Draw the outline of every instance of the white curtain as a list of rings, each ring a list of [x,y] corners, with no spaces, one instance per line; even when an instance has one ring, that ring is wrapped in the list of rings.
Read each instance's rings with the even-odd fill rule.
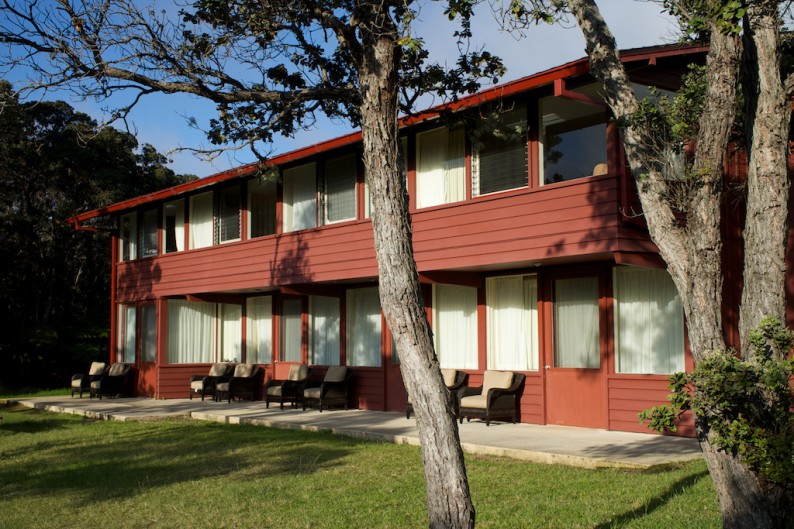
[[[237,304],[219,304],[221,326],[220,327],[221,336],[220,343],[220,353],[219,358],[225,362],[240,362],[242,359],[242,306]]]
[[[310,327],[310,363],[314,365],[339,365],[340,353],[340,309],[339,298],[322,296],[310,296],[309,301]]]
[[[302,362],[302,301],[299,299],[288,299],[283,301],[282,305],[281,324],[281,360],[289,362]]]
[[[381,312],[377,288],[348,289],[346,298],[347,364],[351,366],[370,366],[379,367],[381,363]]]
[[[212,303],[194,302],[179,300],[168,300],[167,360],[169,364],[190,363],[211,363],[215,361],[216,324],[216,304]]]
[[[190,197],[189,222],[189,229],[190,249],[208,247],[213,245],[213,192],[208,192]]]
[[[535,276],[510,276],[487,278],[486,283],[488,369],[527,371],[538,369],[538,322],[537,299],[537,280]]]
[[[459,127],[450,131],[446,128],[440,128],[417,135],[417,168],[416,175],[417,197],[417,208],[428,207],[441,204],[465,200],[465,145],[463,128]]]
[[[119,256],[122,261],[137,259],[137,213],[120,216],[120,230],[119,241],[120,251]]]
[[[598,368],[600,363],[599,320],[599,297],[597,276],[580,278],[559,280],[555,280],[554,319],[555,367],[586,368]]]
[[[284,171],[283,184],[283,199],[284,231],[289,232],[316,227],[316,198],[317,188],[315,164],[312,163]]]
[[[136,347],[136,306],[132,305],[119,305],[118,334],[118,351],[119,361],[129,363],[135,363]]]
[[[141,308],[141,329],[142,333],[141,342],[141,360],[144,362],[156,362],[157,330],[156,305],[143,305]]]
[[[477,298],[477,289],[472,287],[436,284],[433,288],[433,320],[434,344],[441,368],[470,369],[478,369]]]
[[[255,364],[271,364],[272,356],[272,296],[248,297],[246,311],[247,319],[247,362]]]
[[[684,327],[683,310],[674,284],[667,271],[629,267],[615,268],[615,324],[617,372],[624,373],[668,374],[684,370]]]

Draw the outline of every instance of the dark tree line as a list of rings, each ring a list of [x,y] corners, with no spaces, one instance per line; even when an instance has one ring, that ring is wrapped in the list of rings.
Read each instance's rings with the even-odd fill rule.
[[[76,231],[65,221],[70,216],[121,200],[180,183],[194,177],[177,175],[165,165],[168,159],[149,144],[139,147],[134,135],[111,128],[101,128],[88,116],[75,110],[64,101],[20,103],[7,82],[0,82],[0,263],[0,320],[4,329],[0,334],[0,387],[13,388],[26,386],[63,387],[70,374],[92,359],[108,357],[110,224],[99,226],[96,232]]]

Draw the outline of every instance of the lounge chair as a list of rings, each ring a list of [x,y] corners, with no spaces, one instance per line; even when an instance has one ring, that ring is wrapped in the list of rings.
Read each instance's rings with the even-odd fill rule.
[[[219,401],[225,399],[230,403],[233,398],[248,398],[253,402],[257,392],[257,387],[261,387],[261,376],[264,372],[260,367],[252,364],[239,364],[235,366],[233,374],[229,377],[222,377],[217,380],[215,389],[214,400]]]
[[[91,386],[91,382],[100,378],[107,371],[108,367],[106,363],[102,362],[92,362],[88,374],[76,374],[72,376],[71,383],[71,397],[73,397],[76,392],[79,392],[80,399],[82,397],[82,393],[86,392],[90,394]]]
[[[454,412],[456,413],[457,409],[457,391],[464,386],[468,376],[465,372],[459,371],[455,369],[443,368],[441,370],[441,374],[448,391],[448,398]],[[412,403],[409,397],[406,407],[406,418],[410,420],[410,415],[414,412]]]
[[[201,395],[202,402],[206,395],[215,395],[215,388],[218,378],[231,376],[234,369],[234,364],[222,363],[215,363],[211,368],[207,376],[197,375],[191,376],[190,383],[190,400],[195,395]]]
[[[328,408],[331,406],[343,406],[346,411],[348,408],[348,396],[350,383],[352,379],[352,372],[345,366],[330,366],[321,384],[316,387],[306,387],[303,391],[303,410],[306,410],[307,406],[317,407],[321,413],[324,408]]]
[[[97,380],[91,381],[90,386],[90,398],[98,397],[101,401],[102,395],[112,397],[123,395],[128,386],[127,381],[133,364],[129,363],[121,363],[117,362],[112,365],[108,371]]]
[[[514,424],[518,421],[518,401],[524,378],[523,374],[506,371],[499,371],[485,370],[483,380],[483,385],[478,387],[465,387],[460,389],[458,393],[459,400],[458,417],[462,425],[464,417],[468,420],[472,418],[484,418],[488,427],[494,418],[510,418]]]
[[[302,398],[304,385],[308,382],[311,375],[312,370],[304,364],[292,364],[290,368],[287,379],[283,380],[276,379],[272,379],[268,381],[265,387],[265,395],[266,409],[272,400],[280,403],[280,408],[283,409],[285,401],[291,402],[293,407],[297,407],[297,402]]]

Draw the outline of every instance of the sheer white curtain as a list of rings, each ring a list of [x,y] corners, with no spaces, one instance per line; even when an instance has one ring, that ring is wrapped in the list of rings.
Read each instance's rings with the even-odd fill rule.
[[[538,322],[537,299],[537,280],[535,276],[508,276],[488,278],[486,284],[488,368],[492,369],[525,371],[538,369]]]
[[[221,319],[221,326],[220,330],[221,334],[220,344],[221,348],[219,358],[225,362],[240,362],[242,359],[242,306],[237,304],[220,304],[219,307]]]
[[[189,216],[189,233],[190,249],[208,247],[213,245],[213,192],[208,192],[190,197]]]
[[[316,201],[317,185],[315,164],[311,163],[298,167],[285,170],[283,180],[283,204],[284,232],[294,231],[316,227]]]
[[[247,340],[246,354],[248,363],[261,364],[271,364],[272,356],[272,296],[248,297],[247,302],[246,314],[248,319],[246,328]]]
[[[157,335],[157,330],[156,305],[142,305],[141,310],[141,361],[146,362],[156,362]]]
[[[302,300],[298,299],[287,299],[282,302],[281,327],[281,360],[289,362],[302,362]]]
[[[377,288],[348,289],[346,297],[347,364],[351,366],[370,366],[379,367],[381,363],[381,312]]]
[[[684,327],[683,310],[674,284],[667,271],[629,267],[615,268],[615,324],[617,372],[624,373],[668,374],[684,370]]]
[[[555,287],[554,302],[554,350],[556,367],[587,368],[598,368],[600,365],[598,277],[585,277],[581,278],[557,280],[553,283]]]
[[[465,149],[464,130],[459,127],[450,131],[446,128],[440,128],[417,135],[417,169],[416,176],[417,196],[416,200],[418,208],[465,200]]]
[[[136,305],[119,305],[118,318],[118,358],[120,362],[135,363],[136,347]]]
[[[316,365],[339,365],[340,353],[340,307],[339,298],[322,296],[310,296],[309,301],[310,327],[311,338],[310,347],[310,363]]]
[[[216,323],[216,304],[178,300],[168,300],[167,360],[172,364],[185,363],[211,363],[215,361]]]
[[[441,368],[470,369],[478,369],[477,310],[477,289],[472,287],[436,284],[433,287],[433,320],[434,344]]]

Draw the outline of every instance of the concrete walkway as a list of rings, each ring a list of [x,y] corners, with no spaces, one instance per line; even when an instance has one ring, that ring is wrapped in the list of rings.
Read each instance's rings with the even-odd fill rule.
[[[72,398],[68,397],[44,397],[11,400],[25,406],[54,412],[75,414],[97,419],[147,421],[169,418],[188,418],[234,424],[250,424],[275,428],[323,431],[358,438],[415,445],[419,444],[415,420],[399,413],[357,410],[305,411],[289,409],[280,410],[276,404],[267,409],[263,402],[225,403],[185,399],[157,400],[141,398],[104,399]],[[502,456],[534,462],[592,468],[608,467],[627,468],[650,468],[655,466],[698,459],[702,456],[697,441],[685,438],[568,427],[493,422],[489,428],[482,421],[471,421],[459,426],[463,450],[470,454]]]

